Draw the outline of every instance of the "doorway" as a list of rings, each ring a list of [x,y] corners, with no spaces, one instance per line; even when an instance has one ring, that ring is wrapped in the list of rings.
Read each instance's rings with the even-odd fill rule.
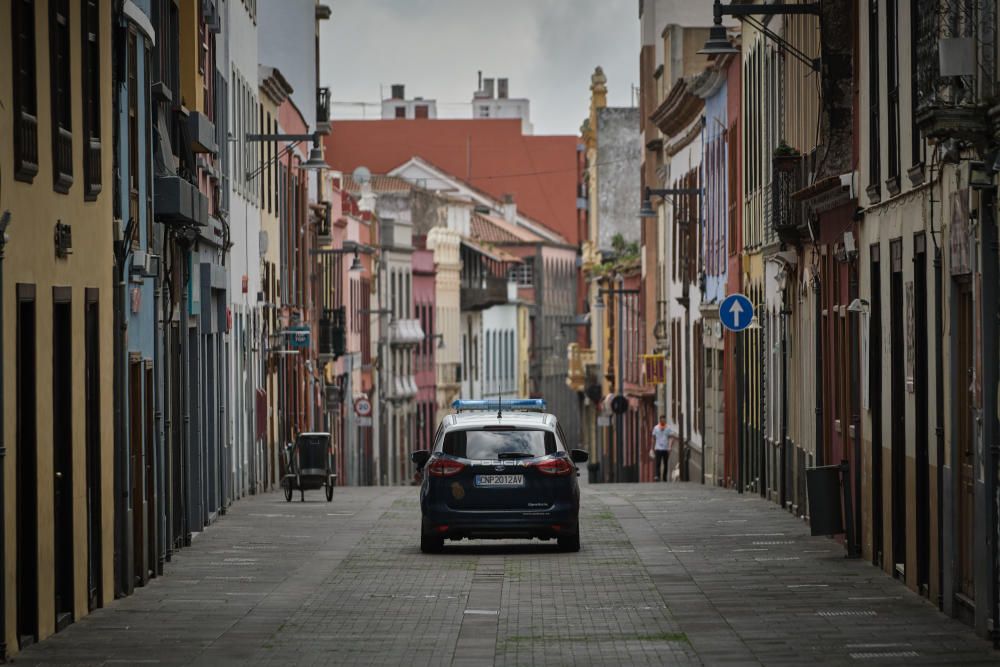
[[[955,445],[959,478],[957,503],[958,519],[958,587],[959,599],[971,606],[975,599],[974,576],[974,543],[975,537],[974,518],[974,450],[972,420],[973,411],[972,392],[974,361],[973,343],[974,335],[973,301],[971,284],[967,279],[957,283],[957,297],[955,301],[956,349],[954,394],[955,398],[955,432],[952,441]]]
[[[869,403],[871,411],[872,432],[871,451],[871,514],[872,536],[872,563],[880,568],[883,564],[884,542],[883,532],[882,459],[882,354],[881,347],[882,325],[880,248],[877,242],[870,247],[871,299],[870,311],[869,376]]]
[[[144,435],[144,414],[142,362],[138,354],[131,352],[129,362],[129,423],[130,495],[132,502],[132,575],[134,584],[141,585],[145,583],[146,561],[145,546],[145,511],[143,443]]]
[[[55,627],[57,632],[72,623],[74,611],[73,484],[73,436],[72,421],[73,381],[71,372],[73,359],[72,348],[72,316],[69,288],[54,288],[52,331],[53,441],[53,502]]]
[[[902,261],[902,239],[896,239],[890,242],[891,269],[890,280],[890,375],[891,476],[892,572],[893,576],[905,579],[907,538],[906,523],[906,504],[907,500],[905,454],[905,388],[906,384],[905,369],[905,345]]]
[[[85,313],[85,353],[86,385],[85,390],[86,436],[87,534],[88,540],[87,589],[88,610],[93,610],[103,605],[103,588],[101,560],[102,543],[101,526],[101,439],[100,404],[101,391],[99,314],[97,290],[88,289],[86,294]]]
[[[929,393],[928,389],[927,272],[926,238],[923,232],[914,236],[914,286],[913,291],[915,415],[915,482],[916,512],[916,561],[918,590],[924,595],[929,595],[930,569],[930,491],[928,407]]]
[[[145,360],[145,390],[144,394],[145,406],[144,472],[145,480],[146,534],[146,566],[143,577],[145,582],[158,571],[158,560],[157,536],[159,532],[159,523],[157,519],[157,501],[158,495],[155,491],[155,482],[154,473],[157,468],[154,464],[155,460],[155,446],[154,417],[155,411],[154,398],[154,373],[151,361]]]
[[[38,638],[37,504],[37,382],[35,289],[33,285],[17,285],[16,380],[17,421],[16,426],[16,512],[17,558],[16,562],[17,598],[17,633],[21,649]]]

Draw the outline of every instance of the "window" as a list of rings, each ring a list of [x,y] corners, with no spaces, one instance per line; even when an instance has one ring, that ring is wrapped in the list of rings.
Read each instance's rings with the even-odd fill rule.
[[[129,29],[127,43],[127,87],[128,109],[128,183],[129,219],[138,222],[139,218],[139,170],[138,93],[137,70],[137,37],[134,31]],[[138,224],[135,224],[132,242],[134,247],[139,244]]]
[[[488,430],[464,430],[452,431],[445,434],[442,450],[446,455],[472,459],[529,458],[554,454],[557,450],[556,436],[552,431],[507,429],[492,428]]]
[[[11,9],[11,22],[13,37],[11,47],[13,82],[14,175],[16,179],[31,183],[38,169],[36,46],[35,39],[35,0],[12,0]]]
[[[429,118],[429,110],[427,105],[417,105],[415,108],[415,118],[420,119],[425,119]]]
[[[73,181],[72,168],[73,161],[72,150],[72,120],[70,54],[69,0],[50,0],[50,59],[53,167],[53,187],[55,191],[64,194],[68,193]]]
[[[84,198],[90,200],[96,199],[101,190],[101,138],[100,89],[101,91],[99,34],[100,18],[100,10],[98,0],[82,0],[81,14],[82,78],[81,86],[83,107],[84,167]]]
[[[878,0],[869,0],[868,19],[868,30],[869,88],[868,92],[869,120],[868,136],[869,140],[869,165],[868,192],[869,198],[876,202],[881,199],[880,170],[880,120],[879,99],[880,95],[879,82],[879,60],[877,56],[879,51],[878,14]]]
[[[508,271],[508,279],[516,283],[520,287],[529,287],[533,286],[533,264],[531,258],[526,258],[523,263],[515,265]]]
[[[406,119],[406,110],[405,106],[396,106],[394,112],[395,118],[400,119]]]
[[[887,63],[888,139],[888,188],[891,195],[899,192],[900,151],[899,138],[899,77],[898,54],[899,50],[898,37],[898,0],[887,0],[886,11],[886,48],[888,57]]]

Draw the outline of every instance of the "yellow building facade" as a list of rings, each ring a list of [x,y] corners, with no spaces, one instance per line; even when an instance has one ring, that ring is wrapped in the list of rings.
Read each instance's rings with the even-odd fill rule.
[[[113,598],[113,427],[112,392],[103,385],[112,377],[113,245],[111,3],[0,0],[0,203],[0,215],[9,210],[10,222],[2,275],[3,416],[4,536],[5,638],[8,654],[16,654],[20,641],[40,640]]]

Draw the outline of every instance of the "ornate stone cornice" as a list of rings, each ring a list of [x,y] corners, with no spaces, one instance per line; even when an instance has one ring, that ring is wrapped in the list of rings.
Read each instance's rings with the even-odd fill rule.
[[[689,126],[701,113],[704,107],[704,100],[691,92],[689,80],[680,78],[660,106],[651,114],[650,119],[666,137],[671,138]]]

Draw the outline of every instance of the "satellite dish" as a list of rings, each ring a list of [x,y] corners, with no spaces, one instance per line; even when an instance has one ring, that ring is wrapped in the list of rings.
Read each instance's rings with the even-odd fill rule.
[[[363,185],[371,181],[371,173],[369,169],[363,166],[358,166],[352,173],[352,178],[358,185]]]

